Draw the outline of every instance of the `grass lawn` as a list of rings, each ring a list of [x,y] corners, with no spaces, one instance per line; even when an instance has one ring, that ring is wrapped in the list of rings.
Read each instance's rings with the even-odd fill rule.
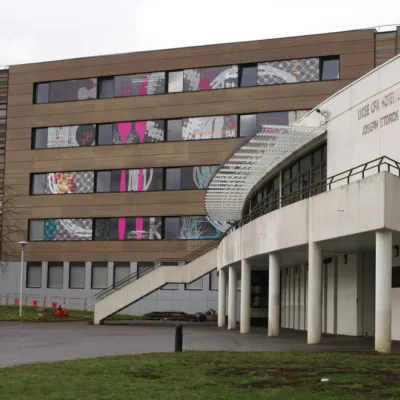
[[[28,322],[38,322],[61,321],[88,321],[93,320],[93,312],[76,310],[69,310],[69,316],[60,318],[55,315],[56,310],[51,308],[47,308],[43,311],[40,311],[38,307],[24,306],[23,309],[23,321]],[[19,306],[2,306],[0,308],[0,321],[19,321]],[[131,319],[141,319],[141,317],[128,315],[117,314],[108,319],[128,320]]]
[[[0,399],[5,400],[59,399],[66,400],[117,400],[136,399],[140,400],[215,399],[248,399],[301,400],[400,399],[400,357],[369,354],[341,353],[329,353],[195,352],[184,352],[179,354],[171,353],[112,357],[20,366],[0,369]],[[329,382],[321,382],[321,378],[328,378]]]

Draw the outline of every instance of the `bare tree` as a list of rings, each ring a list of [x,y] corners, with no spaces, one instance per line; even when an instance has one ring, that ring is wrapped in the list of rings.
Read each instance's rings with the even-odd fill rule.
[[[16,244],[17,242],[25,239],[23,230],[19,227],[18,214],[15,207],[15,200],[19,195],[13,191],[12,187],[4,187],[4,192],[0,194],[0,252],[1,256],[0,267],[0,281],[4,280],[7,275],[7,261],[13,261],[17,260],[16,251]]]

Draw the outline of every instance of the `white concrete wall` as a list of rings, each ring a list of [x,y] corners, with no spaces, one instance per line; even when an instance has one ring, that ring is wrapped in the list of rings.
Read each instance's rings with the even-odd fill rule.
[[[400,58],[399,56],[351,84],[316,107],[321,110],[329,113],[327,128],[328,151],[327,156],[328,163],[327,168],[327,175],[332,176],[382,156],[387,156],[399,161],[400,145],[398,134],[400,127],[400,119],[388,125],[380,125],[380,118],[393,112],[400,112]],[[299,122],[299,125],[318,126],[326,120],[321,115],[313,111]],[[363,135],[363,128],[374,120],[378,120],[378,129]],[[393,93],[396,101],[387,107],[383,107],[381,102],[384,96]],[[368,115],[360,116],[359,111],[365,106],[368,110]],[[376,99],[381,104],[378,111],[375,106]],[[341,184],[346,184],[345,180]]]

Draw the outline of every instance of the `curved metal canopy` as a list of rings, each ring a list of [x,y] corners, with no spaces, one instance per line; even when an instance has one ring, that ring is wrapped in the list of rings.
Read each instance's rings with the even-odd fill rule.
[[[254,186],[266,175],[293,153],[326,132],[326,127],[310,127],[293,125],[289,126],[263,125],[262,131],[258,133],[231,155],[227,162],[219,168],[210,183],[206,193],[205,204],[206,210],[210,218],[216,221],[235,221],[241,219],[243,206],[248,195]]]

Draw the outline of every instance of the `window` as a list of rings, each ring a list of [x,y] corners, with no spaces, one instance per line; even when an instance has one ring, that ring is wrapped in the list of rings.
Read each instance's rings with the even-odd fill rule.
[[[115,285],[122,280],[126,278],[130,275],[130,263],[128,262],[115,262],[114,265],[114,285]]]
[[[192,189],[203,189],[207,188],[212,177],[215,171],[217,170],[218,166],[197,166],[193,167],[181,167],[181,189],[187,190]]]
[[[250,114],[248,115],[241,115],[240,118],[240,137],[250,137],[257,133],[257,114]]]
[[[167,125],[167,141],[178,141],[182,140],[182,119],[177,119],[175,120],[168,120]]]
[[[102,99],[109,98],[113,98],[114,96],[114,77],[102,77],[104,78],[99,78],[98,82],[99,86],[99,98]]]
[[[35,174],[32,176],[32,180],[31,193],[34,194],[45,194],[46,184],[46,174]]]
[[[340,61],[338,56],[336,57],[329,57],[323,58],[321,59],[322,67],[321,76],[321,80],[335,80],[339,79],[340,67]]]
[[[107,262],[93,262],[92,265],[92,277],[91,288],[94,289],[104,289],[108,287],[108,266]]]
[[[49,96],[48,103],[57,102],[61,102],[82,100],[95,99],[97,98],[97,78],[90,78],[86,79],[82,79],[49,82]]]
[[[35,97],[34,102],[37,104],[44,104],[49,102],[49,83],[37,83],[39,84],[35,84]]]
[[[110,192],[111,190],[111,171],[98,171],[96,175],[96,192],[100,193],[105,192]]]
[[[48,128],[38,128],[34,130],[33,138],[34,136],[33,147],[33,148],[38,149],[47,148],[48,134]]]
[[[181,189],[181,168],[167,168],[166,171],[166,179],[165,186],[166,190],[177,190]]]
[[[202,290],[203,288],[203,277],[200,278],[193,282],[188,284],[185,284],[185,290]]]
[[[101,241],[105,241],[110,239],[110,219],[108,218],[100,219],[102,218],[98,218],[94,220],[94,240]]]
[[[165,227],[164,228],[164,238],[167,239],[171,240],[175,240],[180,238],[180,217],[165,217],[164,220]]]
[[[165,93],[165,72],[154,72],[155,73],[132,74],[134,75],[116,76],[114,78],[114,97],[141,96],[145,95],[160,94]]]
[[[29,262],[27,263],[26,276],[26,287],[29,288],[41,288],[42,284],[42,263],[40,262]]]
[[[190,69],[183,70],[183,91],[187,92],[194,91],[218,89],[231,88],[238,87],[238,65],[232,65],[228,66],[221,66]]]
[[[270,85],[303,82],[316,81],[320,80],[320,73],[319,58],[309,58],[305,59],[300,59],[284,60],[261,63],[258,64],[258,79],[257,81],[258,85]]]
[[[63,263],[61,262],[49,262],[48,265],[48,272],[47,287],[50,288],[56,288],[61,289],[63,286]]]
[[[152,270],[153,268],[154,270],[154,262],[137,262],[137,276],[138,278],[141,277]]]
[[[84,289],[85,287],[85,262],[71,262],[70,264],[69,275],[69,288],[72,289]]]
[[[215,270],[211,271],[209,275],[209,289],[210,291],[214,291],[218,290],[218,282],[219,278],[218,277],[218,272],[216,268]]]
[[[392,269],[392,288],[395,288],[400,287],[400,266],[394,266]]]
[[[168,91],[169,93],[178,92],[182,92],[183,90],[183,71],[172,71],[168,73]]]
[[[258,72],[258,65],[256,64],[246,64],[248,65],[244,65],[240,66],[240,87],[244,87],[257,86]]]
[[[113,144],[113,124],[102,124],[98,125],[98,145],[109,145]]]
[[[32,241],[36,241],[43,240],[44,238],[44,220],[30,220],[29,223],[29,240]]]
[[[178,284],[172,283],[164,285],[161,289],[164,290],[178,290]]]

